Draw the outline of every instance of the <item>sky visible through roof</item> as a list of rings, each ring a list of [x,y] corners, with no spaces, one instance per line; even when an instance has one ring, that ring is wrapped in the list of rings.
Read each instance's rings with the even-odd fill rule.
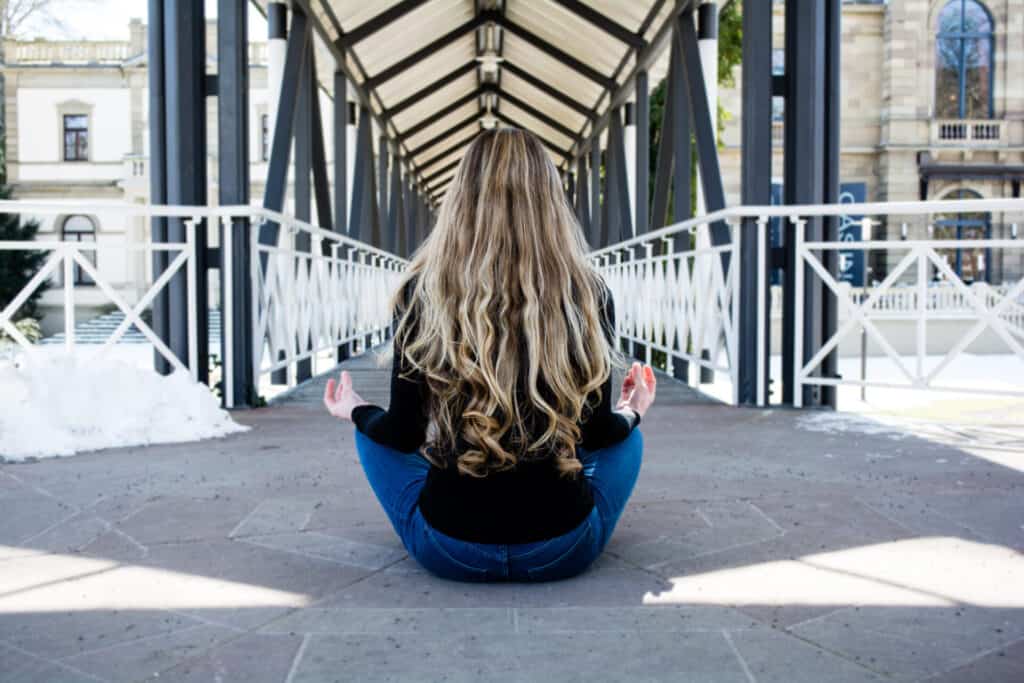
[[[61,19],[61,25],[57,25],[43,17],[28,22],[20,37],[31,39],[37,37],[54,40],[129,40],[129,23],[132,18],[138,18],[146,23],[148,12],[148,0],[54,0],[50,12]],[[266,39],[266,24],[259,12],[251,7],[250,16],[250,37],[254,40]],[[207,2],[206,15],[211,18],[216,17],[216,2]]]

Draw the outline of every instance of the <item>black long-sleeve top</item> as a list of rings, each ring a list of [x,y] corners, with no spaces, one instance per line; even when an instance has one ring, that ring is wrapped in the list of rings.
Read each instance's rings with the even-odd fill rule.
[[[453,463],[443,469],[432,465],[419,499],[419,509],[430,526],[448,536],[471,542],[505,544],[526,543],[553,538],[571,531],[589,515],[595,502],[585,476],[561,476],[552,457],[517,461],[515,468],[478,477],[461,474],[453,462],[459,453],[442,454],[441,461]],[[390,403],[388,410],[375,405],[362,405],[353,410],[352,418],[358,429],[376,442],[402,452],[415,453],[425,443],[428,424],[426,409],[428,388],[423,376],[404,362],[404,353],[395,341]],[[601,388],[600,399],[586,420],[580,423],[582,449],[594,451],[625,439],[638,422],[612,410],[612,381],[610,376]],[[607,337],[614,347],[615,313],[609,292],[602,310],[603,326]]]

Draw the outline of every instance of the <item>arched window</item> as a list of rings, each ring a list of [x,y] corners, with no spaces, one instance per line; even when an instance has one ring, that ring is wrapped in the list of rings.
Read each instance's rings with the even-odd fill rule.
[[[939,214],[934,221],[934,238],[944,240],[956,240],[965,241],[991,238],[991,215],[987,212]],[[990,280],[991,250],[972,247],[967,243],[966,248],[937,250],[954,272],[966,282]],[[947,194],[942,198],[948,200],[981,198],[981,194],[969,189],[957,189]]]
[[[993,22],[987,9],[977,0],[950,0],[939,13],[936,43],[936,98],[935,117],[940,118],[991,118],[993,114],[993,55],[994,49]]]
[[[96,242],[96,225],[90,217],[83,215],[72,215],[65,218],[61,226],[62,240],[66,241],[89,242]],[[93,280],[76,262],[73,267],[75,285],[89,285],[94,284]],[[83,250],[79,253],[95,267],[97,263],[96,253],[94,249]]]

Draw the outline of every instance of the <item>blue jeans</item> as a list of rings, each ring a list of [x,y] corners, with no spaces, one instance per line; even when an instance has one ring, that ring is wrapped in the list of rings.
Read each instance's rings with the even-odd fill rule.
[[[595,507],[587,518],[573,530],[561,536],[536,542],[517,544],[488,544],[468,542],[450,537],[430,527],[419,510],[418,500],[430,467],[429,462],[418,453],[403,453],[377,443],[356,428],[355,442],[363,469],[375,494],[408,552],[427,570],[440,577],[462,581],[542,581],[566,578],[581,573],[598,557],[609,540],[636,482],[641,464],[643,440],[638,428],[621,442],[593,452],[577,449],[595,501]]]

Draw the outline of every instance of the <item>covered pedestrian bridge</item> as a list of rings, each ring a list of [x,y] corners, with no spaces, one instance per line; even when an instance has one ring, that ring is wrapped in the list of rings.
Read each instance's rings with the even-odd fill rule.
[[[1020,492],[1024,482],[1023,387],[957,385],[949,365],[978,344],[1001,344],[1013,361],[1024,360],[1024,282],[966,283],[945,258],[962,247],[956,240],[885,240],[872,226],[931,225],[932,217],[997,211],[1012,221],[1024,215],[1021,199],[839,204],[840,0],[786,2],[785,45],[772,45],[772,1],[743,0],[741,198],[727,205],[716,140],[717,16],[727,3],[680,0],[304,0],[217,3],[217,54],[206,54],[203,0],[149,0],[149,123],[151,204],[104,207],[104,211],[146,220],[144,243],[0,242],[0,249],[44,250],[48,257],[34,280],[0,314],[0,327],[31,356],[37,351],[11,319],[32,288],[50,280],[65,296],[65,349],[76,351],[76,269],[87,274],[123,315],[97,354],[108,352],[133,328],[152,345],[157,371],[182,371],[211,387],[248,431],[200,443],[137,445],[0,469],[0,678],[15,680],[428,680],[1017,681],[1024,670],[1024,571]],[[409,258],[426,238],[464,149],[481,128],[524,127],[540,137],[560,171],[596,265],[614,291],[621,351],[654,364],[660,373],[658,401],[643,421],[644,463],[634,496],[603,558],[582,577],[546,585],[463,585],[437,580],[418,568],[395,536],[361,473],[350,428],[327,415],[320,401],[327,376],[348,367],[365,399],[387,403],[387,370],[375,361],[391,335],[388,301]],[[989,421],[895,424],[789,407],[830,407],[849,389],[984,393]],[[251,197],[248,32],[250,12],[266,16],[269,34],[268,170],[264,195]],[[140,252],[153,268],[148,288],[130,301],[103,279],[94,259]],[[868,287],[852,287],[837,274],[842,253],[890,251],[894,266]],[[839,370],[840,345],[856,336],[893,371],[879,379]],[[772,204],[772,97],[785,101],[783,203]],[[68,212],[67,203],[0,202],[1,211],[29,216]],[[951,319],[965,330],[935,358],[934,323]],[[1020,256],[1020,241],[985,239],[971,247]],[[861,241],[841,240],[840,224],[861,226]],[[785,73],[772,73],[773,48],[785,50]],[[664,83],[664,108],[650,103]]]

